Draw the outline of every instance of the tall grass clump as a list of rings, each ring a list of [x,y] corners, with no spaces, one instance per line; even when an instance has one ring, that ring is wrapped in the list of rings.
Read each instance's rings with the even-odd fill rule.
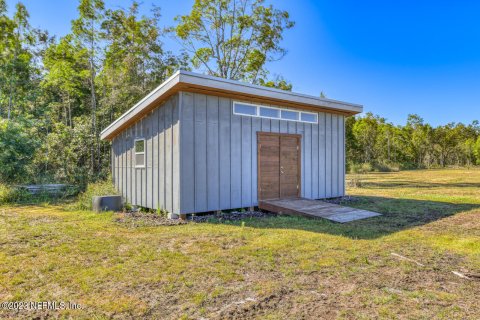
[[[101,181],[93,183],[89,183],[86,188],[85,191],[80,193],[75,201],[69,205],[69,208],[75,210],[92,210],[92,197],[97,196],[118,195],[117,191],[115,190],[114,186],[110,180],[104,180],[106,181]]]
[[[396,172],[400,171],[400,167],[398,164],[387,162],[378,162],[373,165],[373,171],[378,172]]]
[[[60,191],[56,192],[50,192],[47,190],[40,190],[39,192],[33,193],[30,192],[25,188],[21,186],[11,186],[3,184],[0,184],[0,205],[5,204],[34,204],[57,203],[65,200],[69,198],[78,193],[77,189],[70,187]]]
[[[375,162],[373,163],[349,163],[348,168],[348,172],[352,174],[364,174],[372,172],[397,172],[401,170],[400,165],[396,164],[397,163],[383,162]]]
[[[361,174],[371,172],[373,171],[373,166],[369,163],[351,163],[349,166],[349,172],[353,174]]]
[[[30,199],[31,195],[27,192],[24,190],[14,187],[3,184],[0,184],[0,205],[24,202]]]

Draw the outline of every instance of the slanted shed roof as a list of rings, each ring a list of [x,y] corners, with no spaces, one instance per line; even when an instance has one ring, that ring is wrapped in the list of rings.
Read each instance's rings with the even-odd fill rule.
[[[243,100],[270,104],[280,106],[305,109],[320,112],[327,112],[346,115],[352,115],[360,113],[364,110],[362,105],[345,102],[302,94],[256,85],[249,84],[238,81],[225,79],[181,70],[174,74],[131,108],[101,132],[101,140],[112,140],[117,134],[137,121],[172,95],[180,91],[194,92]]]

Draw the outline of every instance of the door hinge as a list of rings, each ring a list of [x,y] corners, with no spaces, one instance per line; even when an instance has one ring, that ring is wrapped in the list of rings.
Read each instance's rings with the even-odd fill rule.
[[[297,191],[299,189],[299,185],[297,183]]]
[[[297,152],[299,150],[299,146],[297,144],[296,150],[297,148]]]

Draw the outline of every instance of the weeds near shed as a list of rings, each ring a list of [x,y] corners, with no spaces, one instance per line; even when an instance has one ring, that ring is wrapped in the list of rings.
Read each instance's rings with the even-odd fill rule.
[[[156,212],[156,213],[158,216],[167,217],[168,213],[168,211],[167,211],[162,208],[161,209],[158,205]]]
[[[74,202],[68,207],[73,210],[92,210],[92,197],[97,196],[116,195],[118,194],[114,187],[114,186],[110,180],[105,180],[107,181],[102,181],[88,184],[85,191],[79,194],[75,202]]]
[[[125,202],[123,208],[125,212],[131,211],[133,209],[132,205],[128,202]]]

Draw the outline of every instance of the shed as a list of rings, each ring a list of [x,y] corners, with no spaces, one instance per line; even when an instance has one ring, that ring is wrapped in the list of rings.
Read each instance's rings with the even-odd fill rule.
[[[184,71],[178,71],[101,132],[101,139],[112,141],[112,177],[117,189],[130,204],[153,209],[162,209],[168,211],[171,217],[187,214],[256,206],[260,200],[277,198],[300,197],[311,199],[319,199],[343,196],[345,192],[345,118],[363,111],[361,105],[290,92]]]

